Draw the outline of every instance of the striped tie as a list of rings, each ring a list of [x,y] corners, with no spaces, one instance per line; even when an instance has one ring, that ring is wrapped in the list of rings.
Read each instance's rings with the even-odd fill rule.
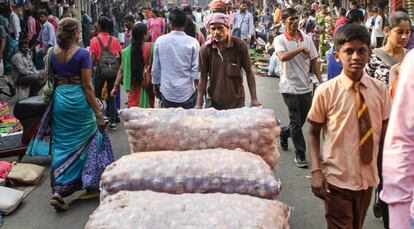
[[[373,156],[373,135],[371,126],[371,122],[368,110],[367,105],[360,91],[360,83],[355,83],[354,88],[356,95],[357,114],[360,136],[360,143],[359,141],[360,149],[360,155],[361,161],[365,164],[370,164],[372,160]]]

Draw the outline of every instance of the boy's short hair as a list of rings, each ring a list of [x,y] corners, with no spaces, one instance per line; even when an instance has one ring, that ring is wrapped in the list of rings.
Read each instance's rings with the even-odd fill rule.
[[[19,50],[22,49],[23,45],[28,45],[29,47],[29,40],[25,39],[23,40],[21,40],[18,45]]]
[[[366,28],[360,25],[354,24],[347,24],[339,28],[334,36],[334,43],[335,49],[339,52],[340,48],[347,42],[353,41],[354,40],[358,40],[364,43],[369,47],[370,47],[371,43],[370,36]]]
[[[42,16],[48,16],[49,15],[47,11],[43,9],[38,11],[38,15],[39,17]]]
[[[135,20],[133,16],[131,15],[126,15],[123,19],[123,21],[134,22]]]
[[[287,8],[283,10],[282,13],[282,19],[285,20],[291,16],[297,14],[297,10],[293,8]]]

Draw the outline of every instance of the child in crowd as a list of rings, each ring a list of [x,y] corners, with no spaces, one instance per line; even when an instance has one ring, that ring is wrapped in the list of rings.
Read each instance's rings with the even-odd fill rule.
[[[373,187],[379,183],[377,164],[378,151],[381,149],[390,113],[391,102],[388,90],[382,83],[366,75],[364,68],[370,57],[370,36],[365,28],[359,25],[349,24],[338,29],[334,39],[335,47],[335,58],[343,63],[343,71],[339,76],[319,86],[315,92],[311,109],[308,114],[308,122],[310,126],[308,139],[312,164],[312,192],[324,201],[328,228],[362,228],[367,210],[371,199]],[[320,133],[322,129],[324,142],[321,149]]]

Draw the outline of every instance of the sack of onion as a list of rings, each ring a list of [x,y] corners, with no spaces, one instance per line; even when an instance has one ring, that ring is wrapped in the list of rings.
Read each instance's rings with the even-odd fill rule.
[[[203,228],[207,229],[222,228],[251,228],[274,229],[289,229],[288,220],[290,212],[289,207],[285,204],[276,200],[268,200],[245,195],[216,193],[212,194],[185,194],[177,195],[147,191],[130,192],[128,191],[121,191],[114,195],[108,196],[101,202],[99,206],[89,218],[86,229],[104,228],[109,229],[116,229],[121,228],[125,229],[146,228]]]
[[[234,193],[250,195],[270,199],[274,199],[279,193],[281,186],[280,182],[275,179],[273,172],[270,167],[257,155],[251,153],[238,150],[216,149],[208,149],[206,150],[176,151],[162,151],[137,153],[124,156],[106,168],[101,178],[100,186],[102,199],[108,195],[112,195],[123,190],[132,191],[149,190],[174,194],[191,193],[213,193],[217,192],[226,193]]]
[[[257,108],[244,108],[218,111],[214,109],[209,109],[197,110],[199,109],[186,110],[178,108],[174,109],[151,109],[131,108],[121,110],[120,115],[125,122],[126,131],[129,137],[130,146],[132,153],[137,152],[172,150],[176,151],[219,148],[224,148],[233,150],[238,148],[259,155],[273,168],[276,164],[279,158],[279,153],[276,146],[275,140],[280,134],[280,129],[275,115],[273,111],[269,109]]]

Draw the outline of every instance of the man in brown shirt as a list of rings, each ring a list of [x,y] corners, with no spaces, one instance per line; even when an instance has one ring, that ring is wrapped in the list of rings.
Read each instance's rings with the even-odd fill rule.
[[[206,27],[210,32],[210,37],[200,50],[199,67],[201,74],[198,86],[198,93],[197,102],[195,108],[202,108],[207,86],[207,81],[209,81],[208,94],[211,98],[211,107],[218,109],[229,109],[245,107],[245,97],[243,83],[243,79],[242,68],[245,71],[251,96],[251,106],[261,106],[260,102],[257,100],[255,78],[252,70],[251,61],[248,52],[248,47],[246,43],[239,38],[230,36],[229,26],[230,27],[228,16],[222,13],[214,13],[206,19]],[[209,103],[206,107],[210,107]]]

